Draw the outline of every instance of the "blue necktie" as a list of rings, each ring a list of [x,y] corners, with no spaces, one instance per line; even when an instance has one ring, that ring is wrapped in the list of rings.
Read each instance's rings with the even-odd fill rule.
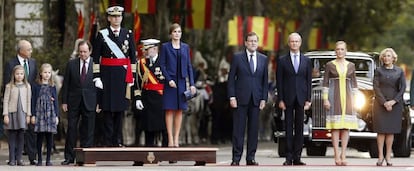
[[[252,73],[254,73],[254,65],[253,58],[253,54],[250,54],[249,65]]]
[[[298,55],[295,54],[294,57],[294,63],[293,61],[295,72],[297,73],[299,68],[299,64]]]

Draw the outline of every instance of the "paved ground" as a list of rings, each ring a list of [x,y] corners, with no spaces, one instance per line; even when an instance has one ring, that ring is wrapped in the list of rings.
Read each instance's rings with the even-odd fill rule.
[[[212,170],[216,171],[227,170],[247,171],[256,170],[264,171],[269,170],[336,170],[354,171],[364,170],[414,170],[414,162],[413,157],[409,158],[393,158],[394,167],[379,167],[375,166],[376,159],[370,159],[368,153],[357,152],[356,150],[350,149],[348,151],[348,166],[334,166],[332,149],[328,148],[327,157],[311,157],[303,156],[303,161],[308,164],[305,166],[282,166],[284,159],[277,156],[276,144],[272,142],[260,142],[256,157],[256,159],[260,164],[260,166],[246,166],[243,160],[240,167],[233,167],[229,166],[231,159],[231,144],[226,144],[213,146],[219,148],[217,155],[217,165],[201,166],[193,166],[194,162],[179,162],[175,164],[170,164],[167,162],[162,162],[156,165],[146,165],[142,167],[137,167],[131,166],[133,162],[97,162],[96,166],[61,166],[60,163],[63,159],[63,146],[57,146],[60,152],[53,155],[52,157],[54,166],[50,167],[42,166],[43,167],[33,166],[18,166],[11,167],[6,165],[8,157],[7,143],[3,141],[0,148],[0,171],[16,170],[23,171],[41,170],[44,171],[79,171],[83,170],[98,171],[135,170],[153,170],[157,171],[166,170],[172,171],[179,170],[198,170],[196,171]],[[22,157],[28,162],[27,161],[27,156]]]

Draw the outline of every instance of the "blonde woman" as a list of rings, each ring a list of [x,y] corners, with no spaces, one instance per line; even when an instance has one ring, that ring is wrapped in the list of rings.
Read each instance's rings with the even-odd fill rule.
[[[326,128],[331,130],[332,137],[331,137],[334,150],[335,165],[344,166],[342,165],[347,165],[346,156],[346,150],[349,138],[349,129],[357,129],[357,118],[353,108],[353,95],[357,88],[355,69],[355,64],[345,59],[347,48],[345,41],[338,41],[335,48],[336,58],[326,64],[326,66],[323,83],[324,91],[323,95],[324,105],[327,111],[326,124]],[[339,150],[339,140],[341,140],[341,150]]]

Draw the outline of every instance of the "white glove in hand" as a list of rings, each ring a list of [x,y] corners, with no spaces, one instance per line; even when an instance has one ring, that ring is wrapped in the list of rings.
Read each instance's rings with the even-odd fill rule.
[[[95,88],[96,87],[100,89],[103,89],[103,84],[100,78],[94,78],[93,80],[95,84]]]
[[[142,110],[144,108],[143,104],[141,100],[136,100],[136,107],[138,110]]]

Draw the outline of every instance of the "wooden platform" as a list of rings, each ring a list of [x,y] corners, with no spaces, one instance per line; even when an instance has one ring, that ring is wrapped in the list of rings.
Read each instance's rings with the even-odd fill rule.
[[[75,148],[76,156],[76,164],[81,166],[88,165],[95,165],[97,161],[134,161],[135,165],[151,164],[155,164],[161,161],[195,161],[195,165],[216,164],[216,153],[218,150],[218,148],[208,148],[186,147],[171,148],[161,147],[118,147],[95,147],[91,148]]]

